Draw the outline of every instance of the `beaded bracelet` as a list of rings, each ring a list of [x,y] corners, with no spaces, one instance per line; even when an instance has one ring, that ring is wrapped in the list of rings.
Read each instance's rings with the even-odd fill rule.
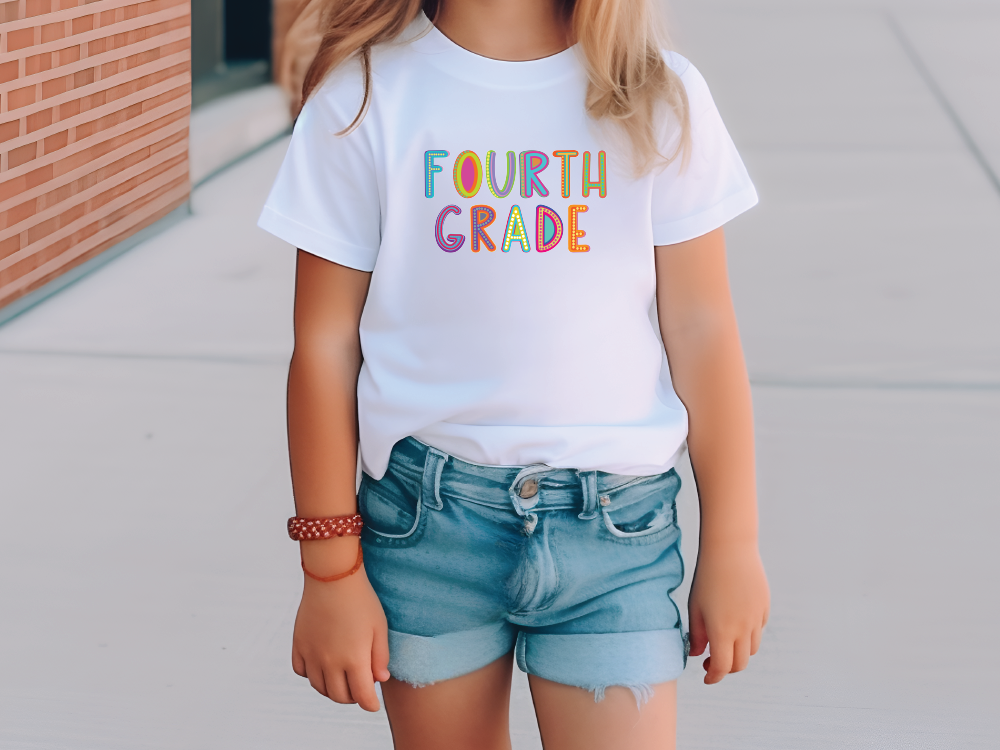
[[[360,535],[363,525],[363,521],[360,514],[325,518],[314,518],[290,517],[287,524],[289,537],[295,541],[305,541],[327,539],[335,536],[354,535]]]
[[[359,513],[354,515],[324,518],[314,518],[292,517],[288,519],[287,525],[289,537],[295,541],[307,541],[327,539],[337,536],[352,535],[360,536],[364,521]],[[341,579],[351,575],[359,570],[363,562],[363,553],[360,543],[355,565],[348,571],[331,576],[323,577],[314,574],[306,568],[304,560],[300,555],[302,570],[306,575],[320,582],[329,582]]]

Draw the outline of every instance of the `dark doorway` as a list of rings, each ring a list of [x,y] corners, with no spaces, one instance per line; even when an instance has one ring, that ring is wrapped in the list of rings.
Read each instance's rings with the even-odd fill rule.
[[[231,0],[225,4],[225,53],[227,61],[270,60],[272,36],[271,21],[271,0]]]
[[[271,33],[271,0],[192,0],[192,74],[193,86],[192,99],[193,107],[220,96],[270,81]]]

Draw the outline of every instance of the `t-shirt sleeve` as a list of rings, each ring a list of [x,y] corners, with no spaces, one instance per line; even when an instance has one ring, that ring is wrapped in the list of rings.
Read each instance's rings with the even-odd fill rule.
[[[757,194],[744,165],[714,103],[705,80],[695,66],[677,53],[668,53],[667,62],[680,76],[688,96],[691,120],[691,150],[687,165],[680,156],[654,177],[651,212],[655,245],[675,244],[699,237],[721,226],[757,203]],[[668,154],[674,149],[670,144]]]
[[[341,137],[335,134],[351,123],[361,104],[363,83],[358,66],[345,65],[306,103],[297,119],[287,152],[257,225],[304,251],[345,266],[369,272],[374,269],[380,243],[381,223],[380,193],[370,134],[363,119],[361,126]]]

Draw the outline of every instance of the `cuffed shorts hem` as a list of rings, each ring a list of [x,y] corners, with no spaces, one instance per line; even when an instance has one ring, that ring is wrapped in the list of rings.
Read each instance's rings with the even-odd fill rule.
[[[487,665],[511,651],[514,646],[517,633],[515,628],[508,623],[503,622],[474,629],[434,636],[420,636],[389,630],[388,639],[390,658],[388,669],[394,678],[418,687],[471,673]]]
[[[514,648],[518,667],[524,672],[558,683],[582,688],[595,693],[595,700],[601,700],[608,686],[628,687],[640,703],[650,699],[653,685],[677,679],[683,671],[686,659],[684,638],[681,629],[634,632],[590,634],[545,634],[518,632],[514,626],[505,622],[473,629],[436,636],[420,636],[389,630],[390,673],[397,679],[419,687],[471,673],[493,662]]]
[[[591,634],[546,634],[520,633],[516,649],[517,664],[522,671],[553,682],[579,687],[594,692],[596,701],[601,700],[607,687],[622,686],[631,689],[638,703],[646,702],[652,694],[652,685],[676,680],[681,674],[686,664],[685,643],[681,629],[653,631]]]

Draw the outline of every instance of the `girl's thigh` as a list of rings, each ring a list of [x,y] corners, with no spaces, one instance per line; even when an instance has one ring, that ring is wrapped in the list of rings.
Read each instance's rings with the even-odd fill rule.
[[[529,682],[545,750],[674,750],[676,746],[676,680],[655,685],[652,698],[640,708],[633,693],[626,687],[608,687],[601,702],[595,702],[594,693],[581,688],[568,686],[530,675]]]
[[[513,659],[513,651],[474,672],[419,688],[392,678],[382,685],[382,694],[396,750],[510,750],[509,721],[509,706]]]

